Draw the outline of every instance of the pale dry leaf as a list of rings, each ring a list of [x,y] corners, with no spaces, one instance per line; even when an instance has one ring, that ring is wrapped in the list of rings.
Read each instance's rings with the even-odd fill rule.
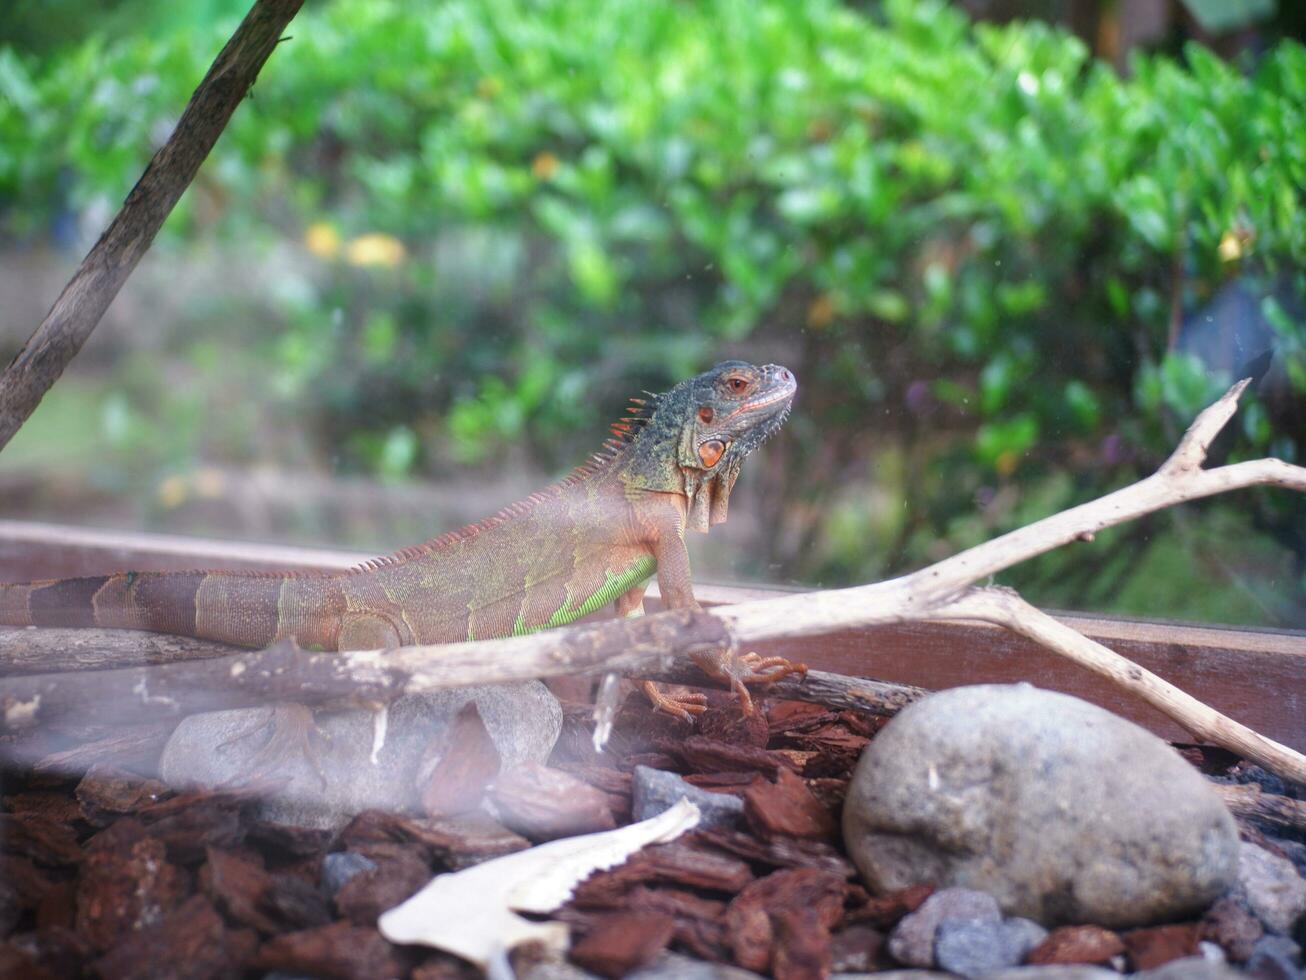
[[[493,959],[522,942],[538,941],[557,951],[565,950],[569,936],[564,923],[527,921],[513,911],[544,913],[557,908],[570,897],[575,886],[591,873],[618,865],[645,845],[673,840],[699,823],[699,809],[684,799],[655,817],[614,830],[556,840],[453,873],[439,875],[417,893],[379,918],[380,933],[394,943],[426,945],[453,953],[485,969]]]

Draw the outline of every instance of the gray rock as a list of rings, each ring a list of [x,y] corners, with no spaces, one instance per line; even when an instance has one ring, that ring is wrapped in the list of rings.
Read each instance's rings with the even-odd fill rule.
[[[832,973],[829,980],[952,980],[953,974],[933,970],[921,969],[905,969],[903,970],[893,970],[870,973]]]
[[[1246,968],[1249,974],[1263,980],[1299,980],[1306,973],[1303,969],[1306,965],[1301,948],[1297,943],[1285,936],[1266,935],[1257,941],[1246,964]]]
[[[1223,962],[1208,960],[1199,956],[1193,956],[1171,961],[1159,967],[1133,974],[1134,980],[1237,980],[1247,975]]]
[[[1291,862],[1251,843],[1243,842],[1241,846],[1238,878],[1235,894],[1240,897],[1269,931],[1280,934],[1288,934],[1299,917],[1306,913],[1306,882]]]
[[[520,975],[522,980],[602,980],[597,975],[582,969],[566,960],[554,959],[546,959],[532,964]]]
[[[712,792],[693,786],[677,774],[639,765],[634,770],[632,793],[632,812],[634,820],[644,820],[662,813],[684,797],[698,806],[701,814],[699,828],[730,828],[735,826],[743,814],[744,807],[742,799],[732,795]]]
[[[339,829],[361,810],[374,808],[400,812],[415,809],[422,784],[447,749],[441,738],[463,705],[474,700],[489,734],[501,754],[504,766],[527,761],[544,762],[561,731],[561,706],[543,684],[533,681],[521,684],[471,687],[406,695],[390,705],[385,742],[375,765],[372,760],[374,713],[363,709],[319,710],[314,714],[321,737],[315,741],[321,776],[304,753],[294,752],[273,771],[282,784],[260,804],[258,816],[282,824]],[[241,784],[260,761],[259,754],[266,741],[270,707],[204,713],[184,719],[164,747],[160,767],[163,779],[173,786]]]
[[[935,943],[938,930],[943,922],[985,922],[996,923],[1001,920],[1001,913],[996,901],[991,896],[981,892],[960,888],[947,888],[934,893],[915,911],[903,917],[889,936],[888,950],[895,959],[906,965],[927,968],[935,965]]]
[[[331,852],[324,857],[322,869],[322,878],[329,894],[333,896],[351,879],[359,874],[376,869],[378,866],[375,862],[363,855],[355,852]]]
[[[945,921],[939,924],[935,942],[935,961],[939,967],[965,977],[978,977],[994,970],[1016,966],[1021,963],[1026,953],[1047,936],[1047,930],[1030,920],[1017,918],[1004,921]]]
[[[843,812],[844,839],[852,857],[874,890],[887,891],[927,881],[982,890],[993,895],[1005,912],[1051,925],[1085,921],[1115,927],[1145,924],[1199,913],[1229,887],[1237,873],[1238,840],[1234,822],[1220,799],[1198,772],[1161,740],[1137,726],[1078,699],[1021,684],[976,686],[941,692],[905,708],[866,748],[854,775]]]
[[[1097,966],[1074,964],[1072,965],[1040,965],[1008,968],[985,973],[982,980],[1120,980],[1120,974],[1116,971]]]
[[[764,980],[757,974],[739,967],[709,963],[676,953],[664,952],[651,963],[626,975],[625,980]]]

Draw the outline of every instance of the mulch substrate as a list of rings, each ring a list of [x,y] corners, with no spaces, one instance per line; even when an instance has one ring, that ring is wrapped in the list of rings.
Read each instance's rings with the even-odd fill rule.
[[[256,818],[256,795],[235,791],[175,793],[150,777],[161,741],[156,732],[154,757],[134,739],[117,759],[107,749],[81,778],[5,771],[0,819],[0,976],[31,978],[255,977],[271,972],[336,978],[411,977],[421,980],[478,976],[478,971],[442,952],[390,944],[377,932],[376,917],[423,886],[433,873],[455,870],[553,838],[613,828],[631,820],[632,772],[640,764],[678,773],[700,788],[742,798],[744,818],[738,828],[697,831],[638,853],[623,865],[592,875],[555,915],[573,928],[572,962],[601,976],[618,977],[670,950],[788,980],[897,967],[886,951],[887,932],[933,892],[928,884],[885,895],[869,895],[840,846],[839,811],[853,764],[885,720],[796,702],[763,702],[756,715],[743,716],[734,700],[713,694],[710,708],[694,727],[652,712],[641,697],[629,697],[618,715],[608,753],[593,752],[589,706],[566,705],[564,731],[548,765],[503,771],[473,709],[457,721],[463,752],[446,758],[422,794],[423,814],[360,813],[340,834],[268,824]],[[1092,926],[1058,928],[1028,956],[1029,963],[1114,963],[1141,970],[1194,953],[1203,939],[1222,945],[1233,961],[1245,957],[1260,928],[1236,903],[1222,902],[1201,920],[1118,933]],[[1199,754],[1204,768],[1228,769],[1236,762]],[[473,811],[488,797],[498,819]],[[529,971],[530,949],[516,956],[518,971]],[[53,746],[67,758],[87,759],[72,748]]]

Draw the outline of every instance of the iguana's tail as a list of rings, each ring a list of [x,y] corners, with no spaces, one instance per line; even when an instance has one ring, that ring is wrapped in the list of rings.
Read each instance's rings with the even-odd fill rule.
[[[320,619],[316,609],[305,608],[305,599],[314,599],[301,588],[286,589],[288,583],[304,582],[293,577],[253,573],[196,571],[192,572],[134,572],[0,585],[0,625],[137,629],[195,637],[259,649],[286,635],[304,636],[318,631],[301,628],[307,619]]]

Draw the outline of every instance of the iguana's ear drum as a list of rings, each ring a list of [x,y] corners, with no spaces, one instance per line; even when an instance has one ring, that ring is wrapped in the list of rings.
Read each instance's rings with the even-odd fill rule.
[[[699,446],[698,451],[699,458],[704,467],[710,468],[716,465],[725,451],[726,445],[722,440],[711,440]]]

